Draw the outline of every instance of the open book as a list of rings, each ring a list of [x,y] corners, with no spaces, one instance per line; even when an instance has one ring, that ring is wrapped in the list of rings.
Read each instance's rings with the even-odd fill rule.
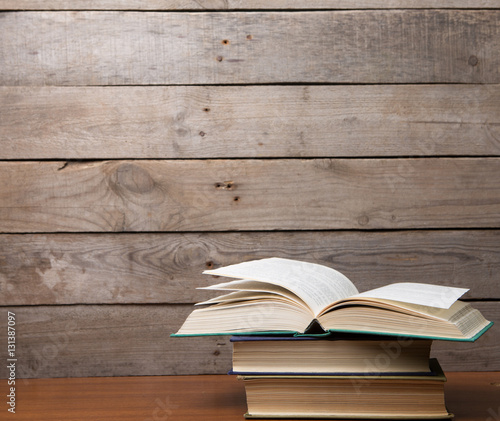
[[[275,257],[246,262],[203,272],[202,273],[237,279],[211,286],[202,289],[227,291],[224,295],[196,304],[203,307],[193,310],[175,336],[257,333],[261,334],[284,333],[312,334],[332,332],[351,332],[468,341],[474,341],[492,325],[480,312],[464,302],[457,301],[468,289],[415,283],[396,283],[361,293],[346,276],[331,268],[317,264]]]

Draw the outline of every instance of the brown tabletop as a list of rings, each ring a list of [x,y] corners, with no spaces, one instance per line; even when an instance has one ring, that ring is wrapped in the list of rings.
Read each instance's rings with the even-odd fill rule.
[[[222,375],[201,375],[195,376],[119,377],[97,378],[21,379],[16,380],[16,413],[12,414],[7,411],[8,405],[4,404],[0,419],[25,420],[35,421],[40,420],[121,420],[147,421],[196,420],[244,420],[243,415],[246,411],[244,387],[234,376]],[[500,372],[449,372],[445,391],[447,405],[457,421],[465,420],[500,421]],[[8,381],[4,379],[2,390],[6,390]]]

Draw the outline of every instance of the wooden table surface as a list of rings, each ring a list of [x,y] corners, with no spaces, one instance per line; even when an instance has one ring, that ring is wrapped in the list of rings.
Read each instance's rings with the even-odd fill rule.
[[[219,375],[205,375],[201,376],[170,376],[95,378],[21,379],[16,380],[16,414],[10,414],[7,410],[8,406],[3,404],[0,419],[22,421],[51,420],[120,420],[149,421],[194,420],[243,420],[246,404],[243,384],[237,380],[235,376]],[[500,372],[449,372],[445,391],[447,406],[455,415],[456,420],[500,421]],[[1,391],[5,391],[7,381],[3,379]]]

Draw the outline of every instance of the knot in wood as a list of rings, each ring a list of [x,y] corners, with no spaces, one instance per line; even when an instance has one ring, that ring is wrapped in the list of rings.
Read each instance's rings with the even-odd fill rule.
[[[358,218],[358,224],[362,226],[364,226],[368,224],[369,222],[369,218],[365,213]]]
[[[108,180],[109,186],[111,190],[122,199],[144,207],[156,206],[164,202],[166,194],[161,185],[156,182],[150,174],[147,168],[128,162],[117,166],[113,166],[113,170],[109,175]]]
[[[116,185],[131,192],[138,193],[149,193],[154,189],[155,183],[148,171],[136,165],[128,163],[126,163],[119,166],[116,170],[113,179]]]
[[[468,63],[469,65],[474,67],[478,65],[479,61],[479,60],[476,55],[471,55],[468,60]]]

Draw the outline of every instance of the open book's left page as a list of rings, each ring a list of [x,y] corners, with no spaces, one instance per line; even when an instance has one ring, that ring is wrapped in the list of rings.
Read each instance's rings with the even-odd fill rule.
[[[269,258],[260,260],[251,261],[202,272],[208,274],[246,280],[258,281],[278,285],[291,291],[303,300],[310,308],[314,315],[318,315],[326,306],[338,300],[357,294],[358,290],[346,276],[331,268],[322,265],[280,258]],[[215,285],[207,289],[218,289]]]

